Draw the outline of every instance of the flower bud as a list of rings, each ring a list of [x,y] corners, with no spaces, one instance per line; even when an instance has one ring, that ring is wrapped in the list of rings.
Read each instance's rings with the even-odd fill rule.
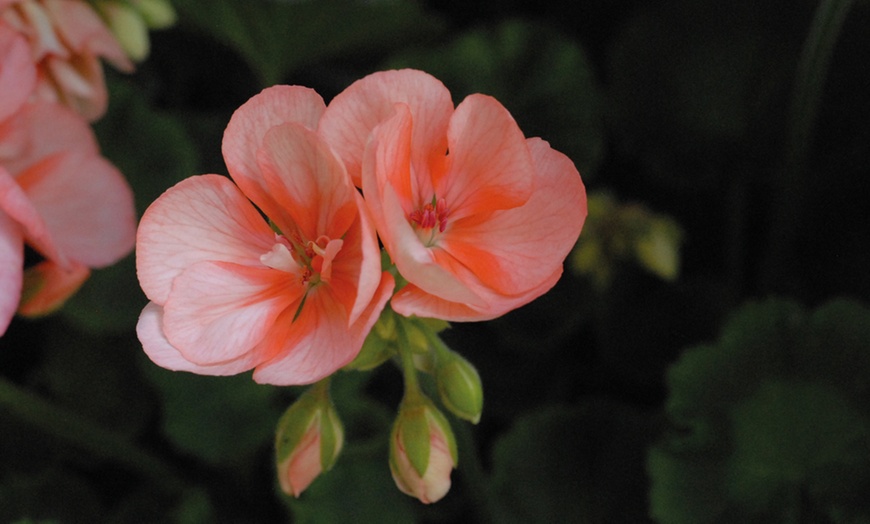
[[[375,368],[393,356],[396,352],[396,316],[389,309],[385,309],[368,334],[358,355],[343,369],[362,371],[367,371]]]
[[[674,221],[664,217],[652,217],[649,222],[648,227],[644,234],[640,236],[635,245],[635,252],[637,259],[643,267],[662,278],[671,281],[678,277],[680,266],[680,246],[682,239],[682,233],[679,227]]]
[[[171,26],[176,22],[177,18],[176,12],[168,0],[131,0],[131,4],[139,13],[148,27],[152,29],[163,29]]]
[[[439,356],[439,363],[436,374],[437,387],[442,403],[456,416],[469,421],[475,424],[479,422],[483,406],[483,391],[480,376],[472,364],[456,353],[446,351],[443,356]]]
[[[448,492],[451,484],[450,473],[457,463],[457,448],[454,436],[447,420],[428,399],[419,395],[416,400],[403,402],[391,433],[390,446],[390,469],[396,485],[402,492],[415,497],[426,504],[438,501]]]
[[[279,421],[276,437],[276,458],[278,478],[282,490],[289,495],[297,497],[312,483],[315,478],[332,467],[343,445],[344,431],[341,422],[331,401],[325,386],[317,385],[307,391],[284,413]]]
[[[138,62],[146,58],[150,51],[150,42],[147,28],[144,20],[140,14],[128,4],[114,1],[97,4],[108,26],[126,54],[134,61]]]

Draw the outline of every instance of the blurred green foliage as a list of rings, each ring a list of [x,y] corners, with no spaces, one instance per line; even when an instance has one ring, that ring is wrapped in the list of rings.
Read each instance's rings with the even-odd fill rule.
[[[603,287],[568,268],[558,286],[539,300],[490,323],[452,326],[442,338],[478,368],[484,387],[484,411],[478,426],[451,419],[460,447],[451,493],[434,506],[424,506],[396,490],[387,467],[387,437],[401,394],[400,373],[388,364],[372,372],[340,372],[333,382],[333,398],[348,434],[338,462],[297,500],[282,495],[276,483],[272,451],[275,423],[299,390],[255,385],[249,376],[201,377],[158,369],[141,353],[134,326],[145,299],[137,284],[133,257],[98,272],[58,315],[38,320],[16,319],[0,342],[0,389],[53,406],[56,425],[78,419],[79,435],[100,435],[100,446],[27,420],[25,408],[0,395],[0,522],[646,522],[868,522],[870,360],[869,273],[870,127],[869,4],[844,1],[592,0],[568,8],[564,2],[413,0],[174,0],[180,23],[152,36],[152,54],[131,77],[108,72],[111,110],[95,127],[103,152],[128,176],[140,215],[163,190],[191,175],[226,172],[219,149],[223,130],[235,108],[268,84],[289,83],[315,87],[327,100],[364,74],[391,66],[424,68],[445,82],[457,102],[472,92],[491,94],[505,104],[528,136],[540,136],[575,160],[588,188],[675,218],[682,232],[680,275],[667,282],[634,265],[608,260],[609,286]],[[796,122],[811,122],[797,155],[792,151]],[[810,31],[830,11],[844,10],[843,21]],[[805,49],[827,45],[831,53],[804,60]],[[811,80],[808,103],[792,103]],[[771,295],[787,295],[788,299],[742,303]]]

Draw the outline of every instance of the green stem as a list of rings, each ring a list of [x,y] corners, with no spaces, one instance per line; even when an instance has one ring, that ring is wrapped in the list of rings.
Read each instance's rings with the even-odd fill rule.
[[[100,427],[72,412],[54,405],[22,389],[13,383],[0,377],[0,409],[44,432],[66,442],[95,456],[112,462],[137,473],[172,491],[179,491],[185,486],[169,465],[128,442],[121,436]]]
[[[822,0],[815,11],[813,20],[803,47],[795,78],[789,116],[789,129],[786,141],[783,160],[775,182],[770,225],[768,232],[768,248],[761,270],[762,286],[772,287],[774,276],[778,275],[783,267],[787,267],[800,234],[800,224],[797,219],[806,200],[809,181],[805,164],[822,97],[823,89],[835,45],[845,20],[854,0]]]
[[[415,401],[422,395],[415,365],[413,359],[413,347],[410,340],[404,323],[408,320],[400,316],[396,318],[396,330],[398,342],[398,353],[400,358],[403,374],[405,386],[405,401]]]

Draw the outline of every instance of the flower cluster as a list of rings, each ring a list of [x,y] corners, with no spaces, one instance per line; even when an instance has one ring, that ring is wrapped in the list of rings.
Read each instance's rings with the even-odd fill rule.
[[[99,59],[104,58],[126,71],[132,65],[99,16],[87,3],[75,0],[0,0],[0,336],[4,333],[16,311],[24,315],[41,315],[56,309],[89,277],[90,269],[110,265],[129,253],[135,243],[135,213],[131,190],[118,170],[102,157],[88,122],[102,116],[108,102]],[[25,268],[25,245],[36,253],[32,262],[29,257]]]
[[[252,370],[256,382],[280,385],[310,384],[326,379],[339,368],[368,369],[394,356],[402,365],[407,392],[393,432],[391,469],[400,489],[428,503],[446,494],[457,454],[448,422],[416,384],[418,368],[436,375],[443,404],[458,416],[476,422],[483,404],[479,378],[472,365],[445,347],[437,335],[440,324],[423,320],[477,321],[495,318],[527,303],[549,290],[561,276],[562,264],[577,239],[586,216],[585,188],[572,162],[541,139],[525,137],[507,110],[492,97],[474,94],[454,107],[449,91],[440,81],[418,70],[377,72],[354,83],[327,104],[312,90],[296,86],[275,86],[253,97],[235,112],[224,133],[222,151],[231,178],[210,174],[192,177],[167,190],[143,215],[137,238],[137,268],[141,286],[150,301],[139,318],[138,335],[149,358],[164,368],[223,376]],[[328,462],[302,458],[282,447],[279,473],[293,480],[292,463],[330,465],[337,451],[330,448]],[[326,416],[289,417],[305,423],[292,434],[313,435]],[[311,480],[282,482],[296,496]],[[313,458],[323,453],[309,446]]]

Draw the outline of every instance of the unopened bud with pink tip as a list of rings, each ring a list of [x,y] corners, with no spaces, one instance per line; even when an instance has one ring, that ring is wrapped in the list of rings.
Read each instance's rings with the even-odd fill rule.
[[[446,418],[429,400],[421,395],[415,395],[412,400],[405,399],[400,407],[399,414],[391,432],[389,464],[393,478],[397,486],[402,492],[415,497],[425,504],[436,502],[445,496],[451,485],[450,477],[452,470],[457,464],[457,448],[454,435]]]
[[[276,437],[276,458],[278,478],[282,490],[289,495],[297,497],[323,472],[328,471],[334,463],[343,445],[344,435],[343,426],[329,397],[328,386],[324,381],[317,384],[303,394],[284,414],[279,421]]]

